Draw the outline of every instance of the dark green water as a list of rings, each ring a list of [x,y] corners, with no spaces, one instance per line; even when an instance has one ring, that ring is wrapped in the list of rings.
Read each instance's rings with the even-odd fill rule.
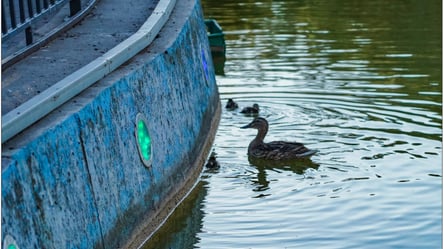
[[[442,13],[441,1],[383,0],[363,1],[359,0],[287,1],[201,0],[206,18],[215,18],[224,29],[227,46],[224,73],[217,78],[223,106],[229,97],[235,99],[241,107],[258,103],[261,107],[260,116],[267,118],[271,126],[266,141],[279,140],[299,141],[320,152],[309,161],[290,166],[255,165],[249,163],[246,153],[249,142],[255,135],[255,130],[238,129],[253,119],[236,111],[224,110],[213,148],[222,167],[216,171],[205,171],[195,189],[166,224],[144,248],[442,248]]]

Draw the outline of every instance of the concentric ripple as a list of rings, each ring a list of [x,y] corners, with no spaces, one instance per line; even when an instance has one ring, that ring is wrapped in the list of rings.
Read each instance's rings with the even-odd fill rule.
[[[217,77],[223,107],[229,98],[235,99],[241,108],[256,103],[261,107],[260,115],[269,121],[271,128],[265,140],[282,140],[303,142],[307,147],[320,150],[311,160],[290,165],[253,165],[247,158],[247,146],[256,134],[255,130],[238,128],[252,121],[253,117],[244,115],[237,110],[232,111],[224,110],[213,148],[222,167],[216,171],[204,171],[201,182],[205,183],[205,196],[195,207],[199,214],[194,222],[199,224],[196,229],[185,228],[177,234],[194,239],[193,247],[200,248],[440,248],[442,244],[442,173],[441,7],[439,0],[420,2],[410,1],[311,1],[226,1],[204,0],[203,4],[205,16],[216,18],[225,31],[227,50],[224,74]]]

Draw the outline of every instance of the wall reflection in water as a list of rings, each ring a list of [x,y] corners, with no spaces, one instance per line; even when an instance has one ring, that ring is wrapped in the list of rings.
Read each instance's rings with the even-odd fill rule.
[[[206,188],[207,182],[203,181],[200,181],[185,200],[179,205],[163,226],[159,229],[142,249],[158,249],[181,248],[191,248],[198,242],[197,233],[201,232],[203,215],[202,207],[204,198],[207,192]]]

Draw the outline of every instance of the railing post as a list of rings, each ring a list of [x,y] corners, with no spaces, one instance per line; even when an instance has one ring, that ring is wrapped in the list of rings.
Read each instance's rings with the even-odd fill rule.
[[[26,18],[25,15],[25,10],[23,0],[19,0],[19,5],[20,21],[22,23],[24,23]]]
[[[49,4],[47,0],[43,0],[43,5],[44,9],[48,9],[49,8]]]
[[[36,2],[35,0],[36,8],[36,13],[40,13],[41,12],[41,8],[40,1],[38,0]]]
[[[3,0],[2,2],[1,11],[2,11],[1,15],[2,27],[2,34],[6,34],[8,31],[7,25],[6,24],[5,9],[4,5],[3,4]]]
[[[25,30],[26,41],[26,45],[29,45],[33,43],[33,38],[32,29],[31,27],[27,27]]]
[[[32,0],[28,0],[27,3],[28,11],[28,15],[30,19],[33,17],[34,17],[34,12],[32,2]]]
[[[16,28],[17,26],[15,14],[14,2],[13,0],[9,0],[9,4],[10,16],[11,26],[12,28]]]
[[[78,13],[81,9],[81,0],[70,0],[70,15],[71,17]]]

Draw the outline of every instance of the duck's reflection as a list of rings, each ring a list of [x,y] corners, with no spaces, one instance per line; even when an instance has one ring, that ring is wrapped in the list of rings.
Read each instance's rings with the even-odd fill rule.
[[[254,157],[249,156],[248,159],[249,163],[257,168],[258,171],[256,180],[253,180],[254,185],[257,186],[252,190],[258,192],[268,190],[270,182],[267,178],[267,170],[279,171],[283,170],[286,171],[290,171],[296,174],[300,175],[304,174],[305,171],[310,168],[315,169],[319,169],[319,164],[315,163],[310,158],[287,160],[279,160],[279,161],[259,159]]]

